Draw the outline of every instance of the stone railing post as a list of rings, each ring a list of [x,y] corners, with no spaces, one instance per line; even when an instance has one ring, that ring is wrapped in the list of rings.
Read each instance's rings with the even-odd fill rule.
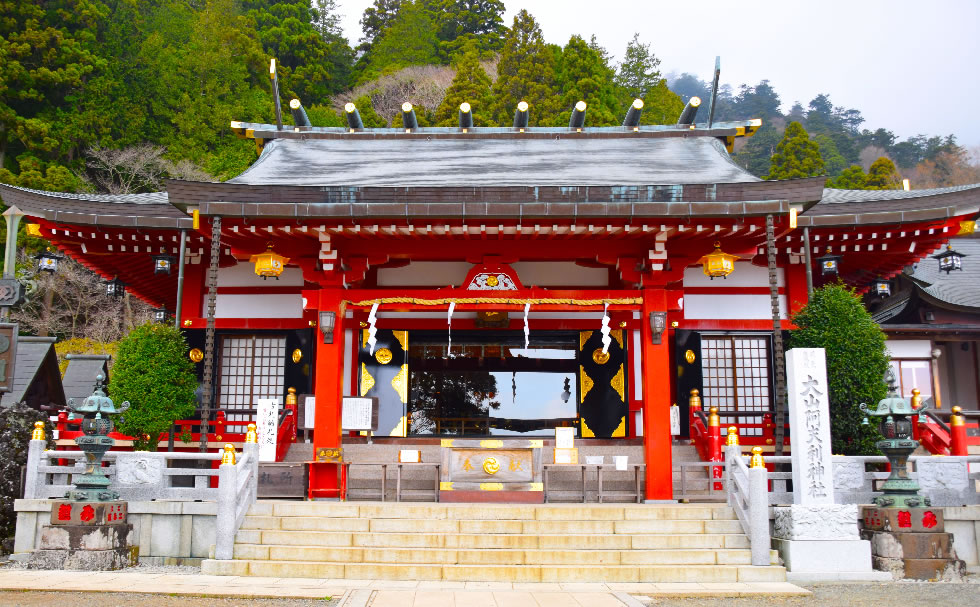
[[[46,446],[46,440],[43,438],[39,439],[33,439],[29,441],[25,480],[24,493],[23,497],[26,499],[41,499],[44,485],[44,474],[39,471],[40,466],[42,462],[42,456]]]
[[[768,472],[762,457],[760,447],[754,447],[749,469],[749,494],[748,498],[751,535],[750,539],[751,549],[751,561],[753,566],[768,566],[770,562],[770,554],[771,542],[769,533],[768,492]]]
[[[245,442],[243,445],[243,453],[248,456],[247,464],[249,468],[249,498],[250,502],[248,506],[255,502],[257,498],[257,492],[259,468],[258,448],[258,444],[254,442]]]
[[[225,444],[225,450],[219,470],[215,544],[215,560],[231,560],[233,557],[234,537],[237,530],[237,504],[238,470],[235,463],[234,447],[230,444]]]

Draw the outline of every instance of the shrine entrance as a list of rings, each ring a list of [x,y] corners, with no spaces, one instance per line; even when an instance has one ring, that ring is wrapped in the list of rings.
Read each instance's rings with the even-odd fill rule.
[[[626,351],[621,331],[613,331],[605,353],[600,331],[535,331],[526,344],[523,331],[493,329],[452,331],[451,336],[446,331],[378,329],[373,355],[364,330],[358,360],[358,393],[379,398],[379,436],[508,437],[553,437],[555,427],[574,427],[579,438],[625,437],[627,432],[626,373]]]

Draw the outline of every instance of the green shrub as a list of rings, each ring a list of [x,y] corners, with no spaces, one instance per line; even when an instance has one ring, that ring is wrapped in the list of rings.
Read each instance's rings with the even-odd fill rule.
[[[109,395],[117,406],[127,400],[131,407],[117,422],[117,432],[134,437],[134,450],[156,450],[158,433],[169,431],[174,420],[188,418],[195,413],[197,382],[192,363],[187,356],[188,347],[181,332],[171,325],[148,323],[133,330],[120,343],[109,387]]]
[[[875,424],[863,425],[864,414],[857,408],[861,402],[873,405],[886,396],[887,389],[883,377],[888,368],[888,358],[885,352],[885,335],[864,307],[855,291],[841,284],[831,284],[815,290],[807,305],[791,319],[798,328],[790,332],[790,345],[795,348],[824,348],[826,352],[833,454],[849,455],[879,455],[874,443],[880,438]]]

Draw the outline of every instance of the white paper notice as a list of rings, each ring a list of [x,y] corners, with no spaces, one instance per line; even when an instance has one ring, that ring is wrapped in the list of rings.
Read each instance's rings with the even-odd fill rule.
[[[256,404],[257,413],[256,417],[258,449],[260,462],[276,462],[276,448],[278,425],[279,404],[277,399],[257,399]]]
[[[315,396],[307,396],[304,401],[304,420],[305,428],[310,429],[315,428]]]
[[[628,456],[613,456],[614,461],[616,470],[623,470],[623,471],[627,470]]]
[[[368,431],[373,430],[372,426],[373,398],[344,397],[342,404],[342,430]]]
[[[586,456],[586,461],[587,465],[600,465],[604,464],[604,456]]]
[[[555,429],[555,447],[561,449],[570,449],[574,447],[574,442],[575,428],[571,427],[559,427]]]
[[[680,408],[677,406],[670,406],[670,431],[672,435],[680,435]]]

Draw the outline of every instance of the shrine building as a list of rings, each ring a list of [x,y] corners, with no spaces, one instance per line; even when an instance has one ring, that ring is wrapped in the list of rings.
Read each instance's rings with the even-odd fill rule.
[[[168,180],[166,192],[129,195],[65,194],[0,185],[3,201],[25,213],[34,231],[69,256],[148,303],[178,315],[212,408],[231,415],[263,398],[284,398],[291,387],[313,408],[311,496],[336,497],[340,489],[336,463],[316,455],[368,439],[341,427],[342,398],[377,397],[378,421],[366,449],[455,438],[528,438],[552,444],[556,427],[574,428],[576,445],[641,446],[645,499],[672,500],[671,409],[676,404],[677,436],[687,437],[689,391],[698,389],[705,405],[735,412],[749,442],[768,412],[781,425],[776,389],[781,357],[780,332],[807,300],[809,266],[817,287],[825,281],[820,268],[833,263],[843,281],[864,291],[877,279],[888,280],[971,227],[980,209],[980,186],[904,191],[825,190],[823,177],[764,182],[740,167],[729,157],[737,140],[755,133],[761,120],[697,123],[688,110],[676,126],[638,126],[635,106],[623,127],[594,128],[574,123],[567,128],[526,127],[526,108],[517,112],[514,127],[417,128],[407,105],[404,128],[381,129],[339,128],[232,122],[234,133],[255,141],[260,156],[247,171],[223,183]],[[307,124],[301,107],[294,103],[295,124]]]

